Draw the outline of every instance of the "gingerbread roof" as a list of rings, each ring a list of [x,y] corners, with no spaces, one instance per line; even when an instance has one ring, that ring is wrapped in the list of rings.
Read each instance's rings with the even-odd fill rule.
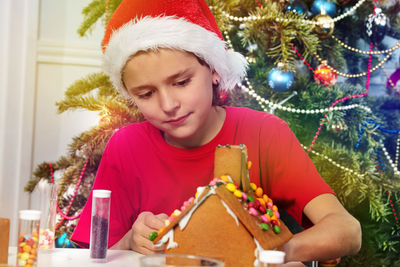
[[[190,223],[190,218],[203,203],[210,201],[212,196],[217,196],[221,204],[224,205],[228,213],[242,224],[252,236],[256,239],[263,249],[274,249],[281,246],[291,238],[292,234],[286,226],[279,218],[279,213],[271,200],[264,194],[261,189],[250,183],[248,172],[247,148],[243,145],[236,146],[232,145],[226,145],[222,146],[218,146],[215,153],[214,174],[216,178],[207,186],[198,188],[198,194],[194,200],[189,203],[187,202],[184,210],[174,212],[172,216],[174,219],[164,228],[159,231],[158,236],[154,239],[153,243],[165,243],[169,237],[165,235],[172,229],[179,226],[183,232],[186,224]],[[213,197],[213,202],[219,203]]]

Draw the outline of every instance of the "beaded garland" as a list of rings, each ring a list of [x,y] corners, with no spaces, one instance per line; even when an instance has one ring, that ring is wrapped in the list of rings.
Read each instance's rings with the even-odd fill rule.
[[[368,121],[363,122],[360,128],[359,135],[359,139],[356,145],[355,144],[355,148],[358,148],[360,144],[364,132],[364,128],[369,124],[367,123],[372,124],[376,127],[375,128],[387,133],[399,134],[399,138],[397,140],[395,156],[395,161],[394,164],[388,153],[381,139],[380,141],[379,141],[382,148],[382,150],[389,163],[394,171],[395,174],[400,176],[400,172],[397,168],[398,164],[399,153],[400,139],[400,129],[394,130],[385,129],[375,122],[371,120],[366,120]]]
[[[392,50],[382,61],[381,61],[369,71],[356,74],[350,74],[344,73],[339,71],[333,67],[329,65],[326,65],[330,70],[336,73],[341,76],[349,78],[353,78],[362,77],[368,75],[369,72],[373,72],[382,66],[391,56],[393,52]],[[325,60],[320,57],[317,53],[314,53],[314,55],[321,64],[325,61]]]
[[[222,10],[220,12],[227,18],[232,21],[240,22],[264,20],[267,16],[256,15],[252,15],[245,17],[239,17],[231,15],[227,12]],[[334,18],[333,17],[333,22],[335,22],[339,21],[352,14],[357,8],[363,4],[366,0],[358,0],[360,1],[356,4],[346,12]],[[325,23],[323,22],[318,22],[310,20],[302,19],[291,19],[278,18],[274,19],[278,22],[280,21],[285,22],[290,22],[295,21],[307,24],[319,25]],[[213,6],[208,7],[212,10],[213,9],[217,9],[217,7]],[[262,7],[259,2],[257,2],[260,8],[262,9]]]
[[[268,110],[264,104],[265,104],[271,107],[271,109],[278,109],[289,112],[293,113],[306,114],[314,114],[323,113],[340,110],[348,110],[352,109],[359,108],[369,113],[372,112],[370,108],[366,106],[358,104],[354,104],[346,106],[337,107],[333,106],[333,107],[309,110],[287,107],[280,104],[275,103],[264,98],[258,95],[253,88],[248,78],[244,77],[245,81],[248,87],[239,82],[238,85],[244,92],[248,94],[252,97],[258,102],[265,112],[268,112]],[[233,50],[233,46],[227,31],[224,31],[223,33],[229,48]],[[304,59],[293,46],[292,47],[300,56],[308,67],[313,71],[313,69]],[[324,83],[325,86],[329,86],[330,84]]]
[[[400,142],[400,131],[398,135],[399,137],[397,139],[396,145],[395,160],[394,164],[397,168],[399,163],[399,158]]]
[[[250,186],[253,191],[254,197],[250,194],[247,194],[239,189],[239,185],[232,183],[232,179],[227,175],[224,175],[219,178],[215,178],[209,183],[208,187],[219,186],[225,185],[226,189],[232,193],[243,205],[246,210],[253,216],[258,218],[259,226],[262,230],[267,231],[271,228],[275,234],[279,234],[281,230],[280,227],[281,224],[279,220],[280,216],[277,206],[273,202],[263,191],[262,187],[257,187],[254,183],[250,183]],[[188,200],[184,202],[180,210],[175,209],[165,222],[165,226],[157,231],[159,232],[151,232],[147,238],[152,241],[163,232],[166,227],[176,219],[198,196],[198,191],[195,197],[192,197]],[[251,166],[251,162],[249,161],[247,166]]]
[[[387,195],[388,195],[390,208],[394,217],[397,228],[398,230],[400,226],[400,223],[398,219],[398,215],[393,202],[391,198],[391,195],[389,191],[386,191]],[[378,148],[377,154],[377,158],[378,164],[376,167],[378,170],[379,172],[380,168],[382,171],[385,171],[385,169],[384,165],[380,156],[380,151]],[[383,175],[380,171],[380,175],[383,176]],[[399,233],[398,231],[397,235]],[[400,237],[400,236],[396,236],[399,237]]]
[[[334,35],[331,35],[330,37],[335,40],[338,44],[347,49],[354,52],[367,55],[370,54],[376,55],[381,54],[391,53],[400,47],[400,39],[396,44],[396,45],[391,48],[385,50],[377,51],[370,51],[372,52],[362,50],[355,48],[352,47],[344,43]]]
[[[274,109],[279,109],[290,112],[294,113],[305,114],[315,114],[329,112],[337,110],[348,110],[356,108],[360,108],[367,112],[372,112],[369,107],[358,104],[354,104],[346,106],[337,107],[336,104],[344,101],[350,98],[361,97],[368,95],[369,85],[369,79],[368,77],[366,87],[367,93],[363,94],[348,96],[341,99],[336,100],[329,108],[312,110],[308,110],[292,108],[283,106],[272,102],[260,96],[256,93],[247,77],[244,78],[249,87],[247,87],[240,83],[238,85],[244,92],[255,98],[265,112],[268,112],[268,110],[264,104],[264,103]],[[361,178],[365,176],[365,174],[360,174],[353,170],[341,165],[325,155],[314,151],[302,144],[303,149],[307,150],[307,151],[322,157],[324,158],[333,165],[345,171],[355,175]],[[309,68],[312,72],[314,70],[309,63],[303,58],[294,46],[292,47],[298,55]],[[229,48],[233,50],[233,47],[227,31],[224,31],[224,35],[227,42]],[[318,137],[320,129],[323,126],[324,118],[321,121],[320,126],[310,146],[312,147]],[[371,55],[368,63],[368,67],[371,68]],[[372,52],[372,44],[370,44],[370,49]],[[325,86],[329,86],[325,82]]]
[[[393,170],[395,175],[400,176],[400,172],[395,165],[390,156],[384,145],[383,141],[380,138],[379,142],[381,146],[383,153],[384,154],[386,158]]]
[[[341,99],[336,100],[329,108],[312,110],[308,110],[286,107],[268,100],[260,96],[256,93],[247,77],[244,78],[248,86],[247,87],[241,83],[237,84],[244,92],[255,98],[265,112],[270,111],[264,104],[270,107],[270,109],[278,109],[294,113],[307,114],[314,114],[330,112],[337,110],[348,110],[356,108],[360,108],[367,112],[372,112],[369,107],[358,104],[354,104],[346,106],[337,107],[336,104],[352,98],[363,97],[368,95],[369,91],[370,74],[372,70],[371,66],[372,58],[372,54],[387,53],[391,53],[400,46],[400,40],[397,45],[387,50],[374,52],[372,51],[373,45],[371,42],[369,51],[364,53],[369,54],[368,67],[368,71],[362,75],[367,75],[366,89],[366,93],[362,94],[347,96]],[[335,166],[345,171],[353,174],[361,178],[365,176],[365,174],[360,174],[353,170],[341,165],[325,155],[319,153],[311,150],[312,146],[314,145],[325,120],[326,114],[325,114],[313,139],[312,143],[308,148],[302,144],[303,149],[307,150],[307,151],[322,157]],[[293,45],[292,48],[307,66],[310,70],[314,72],[311,66],[301,55]],[[227,31],[223,32],[229,48],[233,50],[233,46]],[[238,21],[243,21],[255,19],[262,19],[260,18],[254,18],[254,16],[246,18],[247,19],[230,16],[229,18]],[[361,5],[365,1],[361,0],[352,9],[345,13],[349,14]],[[379,66],[376,66],[375,69],[381,66],[383,68],[383,62],[380,62]],[[399,156],[398,148],[396,149],[397,160]],[[386,157],[392,162],[387,152]],[[347,77],[354,77],[351,75],[343,74]],[[329,86],[330,85],[322,81],[325,86]],[[396,174],[399,172],[394,168]],[[324,61],[319,57],[320,62]],[[223,11],[224,15],[228,14]],[[337,21],[336,17],[333,21]],[[398,142],[400,144],[400,136]],[[392,163],[393,166],[398,165]],[[374,4],[374,11],[376,7]],[[387,60],[389,54],[385,59]],[[386,151],[383,145],[382,145],[384,150]],[[353,76],[356,77],[362,77],[360,76]]]
[[[369,84],[370,78],[369,80],[370,75],[371,61],[371,54],[369,57],[367,76],[366,89],[366,93],[362,94],[353,95],[344,97],[335,101],[331,104],[331,108],[335,107],[338,103],[342,102],[351,98],[355,98],[367,96],[369,91]],[[312,141],[307,150],[307,152],[310,152],[315,143],[318,138],[323,125],[327,116],[328,115],[324,114],[323,118],[322,118],[318,129],[314,136]],[[314,69],[311,66],[304,58],[294,46],[290,47],[292,48],[303,62],[308,66],[311,71],[315,73]],[[320,77],[319,77],[322,83],[326,86],[328,86],[326,82]],[[371,42],[370,49],[371,51],[372,49],[372,44]]]
[[[388,191],[387,193],[389,197],[389,204],[393,214],[395,220],[398,226],[400,226],[399,221],[397,215],[398,217],[397,211],[396,213],[395,207],[393,203],[392,199],[390,199],[390,194]]]
[[[74,220],[80,217],[82,210],[75,215],[73,216],[69,216],[67,215],[69,212],[72,206],[74,200],[78,192],[78,190],[80,186],[84,175],[86,170],[86,168],[90,158],[90,154],[86,160],[82,169],[77,183],[74,190],[74,193],[66,209],[66,212],[64,213],[58,204],[58,202],[56,202],[57,207],[57,211],[58,213],[62,218],[57,224],[55,228],[56,229],[58,229],[61,224],[65,219],[68,220]],[[52,163],[49,163],[51,179],[51,183],[55,184],[54,183],[54,172]]]
[[[346,172],[348,172],[362,179],[367,174],[361,174],[355,171],[340,164],[335,161],[327,156],[314,150],[311,150],[310,152],[315,155],[323,158],[333,165],[342,170]],[[302,144],[301,145],[305,151],[306,149],[307,151],[307,146],[306,146]]]

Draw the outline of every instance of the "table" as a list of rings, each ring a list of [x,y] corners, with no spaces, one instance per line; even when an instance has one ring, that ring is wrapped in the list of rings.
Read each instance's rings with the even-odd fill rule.
[[[39,250],[38,261],[37,267],[78,267],[82,266],[87,267],[97,266],[112,267],[128,267],[139,266],[139,259],[143,254],[128,250],[107,250],[107,259],[106,263],[97,263],[90,259],[90,251],[87,249],[61,248],[56,248],[49,251]],[[16,266],[16,247],[9,247],[8,264],[12,266]]]

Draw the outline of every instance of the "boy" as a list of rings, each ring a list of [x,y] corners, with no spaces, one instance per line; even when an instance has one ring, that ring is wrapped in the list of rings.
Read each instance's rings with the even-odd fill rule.
[[[212,178],[215,147],[219,144],[245,144],[248,148],[248,156],[253,165],[250,171],[250,179],[264,190],[277,204],[308,229],[294,236],[284,247],[287,262],[331,259],[354,253],[360,249],[361,237],[360,224],[341,205],[330,188],[319,175],[312,163],[285,122],[273,115],[244,108],[225,107],[216,105],[219,90],[230,90],[245,76],[246,62],[241,54],[226,49],[224,41],[213,16],[203,0],[174,1],[124,0],[114,13],[108,24],[103,44],[105,50],[104,69],[117,89],[136,104],[146,120],[142,123],[132,124],[116,132],[110,140],[104,152],[93,189],[108,189],[112,191],[109,246],[116,249],[131,249],[145,254],[160,252],[160,248],[154,248],[147,235],[164,226],[164,221],[172,211],[195,193],[197,187],[207,184]],[[72,239],[85,247],[89,241],[91,195],[88,200]]]

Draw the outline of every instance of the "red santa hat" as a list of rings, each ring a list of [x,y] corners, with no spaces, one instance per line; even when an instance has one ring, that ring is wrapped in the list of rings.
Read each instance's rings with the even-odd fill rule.
[[[123,95],[128,96],[122,81],[122,71],[130,57],[140,51],[156,50],[158,48],[165,48],[181,50],[190,52],[203,60],[221,76],[220,89],[225,90],[232,89],[245,76],[247,64],[245,59],[240,53],[227,49],[214,17],[204,0],[123,0],[110,19],[106,29],[103,44],[104,55],[103,66],[104,72],[109,75],[113,84]]]

